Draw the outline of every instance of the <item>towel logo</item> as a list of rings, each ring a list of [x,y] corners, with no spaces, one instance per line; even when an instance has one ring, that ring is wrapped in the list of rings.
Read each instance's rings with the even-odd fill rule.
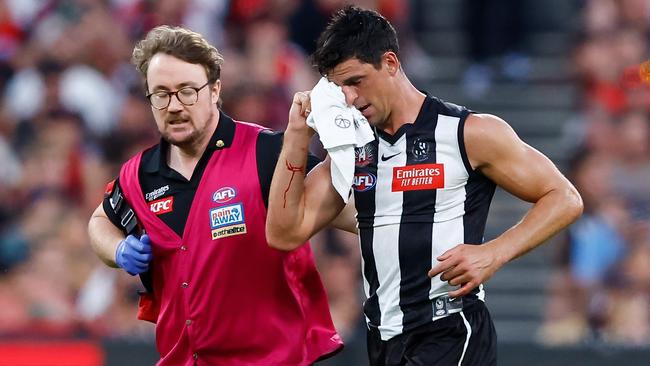
[[[345,129],[350,127],[352,123],[351,122],[350,120],[345,118],[341,115],[337,115],[335,118],[334,123],[335,123],[337,127]]]
[[[420,138],[419,138],[414,141],[412,151],[413,157],[415,161],[423,161],[428,159],[429,155],[429,143]]]
[[[374,161],[375,154],[373,145],[367,144],[364,146],[359,148],[355,148],[355,165],[358,167],[364,167],[368,165]]]

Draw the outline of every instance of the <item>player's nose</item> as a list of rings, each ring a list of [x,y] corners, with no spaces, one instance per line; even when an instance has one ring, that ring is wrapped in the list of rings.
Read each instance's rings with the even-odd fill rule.
[[[349,106],[353,106],[355,101],[358,97],[358,94],[353,86],[344,86],[343,85],[342,90],[345,96],[345,100],[347,105]]]

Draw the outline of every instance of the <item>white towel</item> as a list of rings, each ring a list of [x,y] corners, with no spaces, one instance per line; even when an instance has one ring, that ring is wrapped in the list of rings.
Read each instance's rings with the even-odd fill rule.
[[[311,112],[307,119],[307,124],[315,130],[319,135],[320,140],[330,156],[332,164],[331,170],[332,184],[340,195],[345,203],[347,203],[354,176],[355,158],[354,148],[364,146],[375,139],[374,135],[366,119],[359,110],[346,104],[344,93],[340,87],[322,77],[311,92]]]

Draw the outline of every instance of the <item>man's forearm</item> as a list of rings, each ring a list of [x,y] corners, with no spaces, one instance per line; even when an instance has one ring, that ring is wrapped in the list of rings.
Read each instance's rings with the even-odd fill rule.
[[[486,244],[495,248],[498,260],[504,264],[521,256],[535,248],[576,220],[582,212],[582,200],[574,187],[567,187],[552,191],[540,199],[520,222],[497,238]]]
[[[287,129],[284,136],[283,146],[274,173],[270,189],[267,222],[267,235],[270,243],[291,239],[293,229],[300,227],[304,213],[304,181],[310,137],[302,131],[298,132]]]
[[[100,215],[97,211],[102,210],[101,205],[91,217],[88,226],[88,231],[92,248],[99,258],[106,264],[111,267],[117,268],[118,267],[115,261],[115,252],[119,243],[124,237],[122,231],[113,225],[107,217],[103,215],[103,210]]]

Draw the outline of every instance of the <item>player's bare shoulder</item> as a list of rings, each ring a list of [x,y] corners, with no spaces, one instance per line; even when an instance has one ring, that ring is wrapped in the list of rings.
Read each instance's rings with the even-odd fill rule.
[[[466,120],[464,130],[464,140],[467,154],[471,164],[474,169],[479,169],[489,163],[509,154],[512,150],[517,148],[522,142],[509,124],[504,120],[497,116],[489,114],[469,114]]]

